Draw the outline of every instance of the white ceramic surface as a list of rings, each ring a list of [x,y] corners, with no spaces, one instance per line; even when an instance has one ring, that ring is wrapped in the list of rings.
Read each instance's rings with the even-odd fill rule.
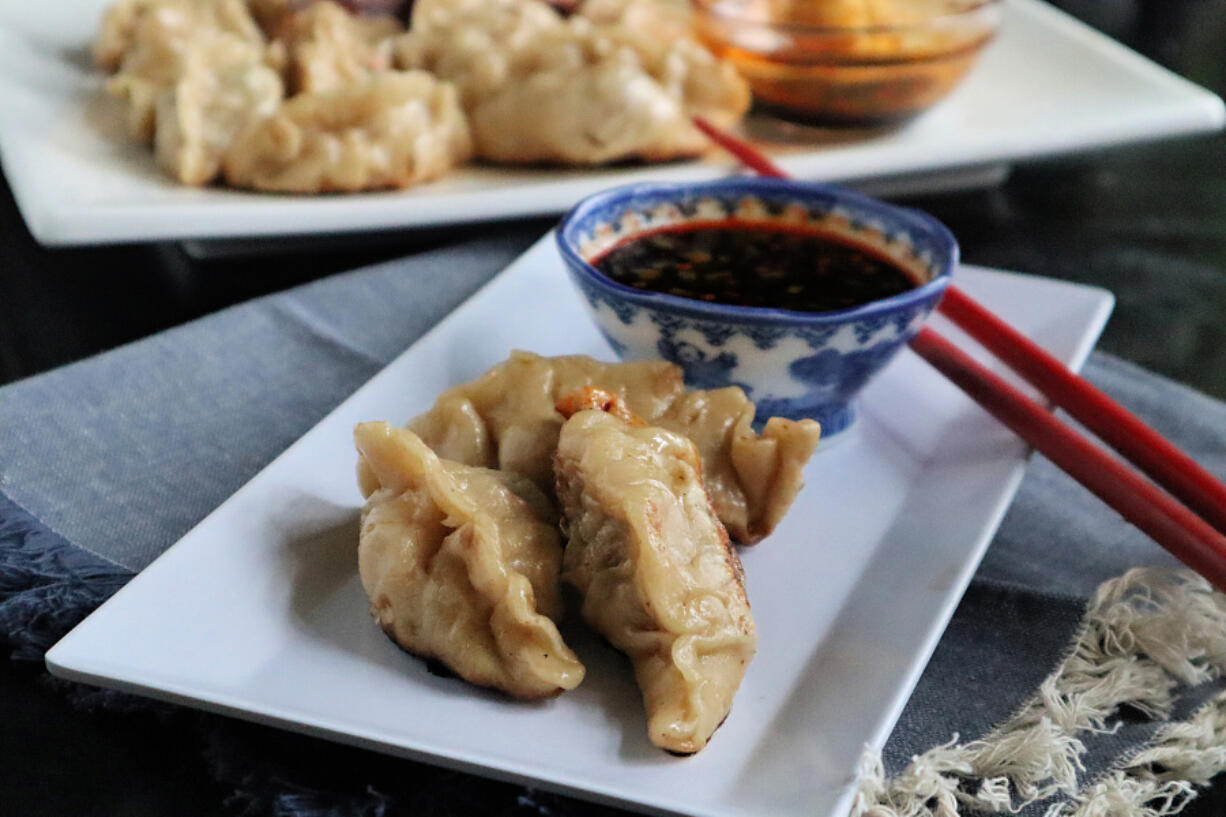
[[[123,137],[120,107],[100,93],[101,78],[90,66],[87,48],[106,0],[0,0],[0,158],[27,225],[40,242],[51,245],[148,240],[308,234],[465,222],[562,212],[585,194],[636,180],[695,180],[729,173],[729,159],[715,152],[708,160],[657,167],[628,167],[588,171],[470,167],[436,183],[403,192],[296,198],[227,190],[183,188],[159,174],[148,151]],[[748,131],[797,178],[846,181],[996,163],[1131,141],[1220,128],[1224,120],[1222,101],[1037,0],[1008,0],[1002,33],[964,85],[932,111],[898,131],[823,131],[781,126],[771,120],[750,121]]]
[[[426,761],[537,784],[640,809],[719,817],[835,815],[846,805],[861,749],[883,744],[1015,491],[1026,461],[1026,448],[914,355],[904,351],[863,394],[861,421],[838,446],[818,453],[806,471],[807,486],[777,532],[742,554],[761,643],[730,717],[706,750],[691,759],[673,758],[648,744],[638,692],[624,660],[572,623],[563,632],[589,669],[581,687],[545,704],[518,704],[429,672],[394,646],[370,620],[356,570],[356,527],[360,497],[353,479],[352,425],[371,418],[402,422],[430,405],[440,390],[477,375],[516,347],[547,354],[583,352],[611,360],[611,352],[587,318],[548,236],[369,382],[53,648],[46,661],[56,675],[209,709]],[[1112,297],[1104,291],[1028,276],[963,268],[958,283],[1073,366],[1082,364],[1110,312]]]

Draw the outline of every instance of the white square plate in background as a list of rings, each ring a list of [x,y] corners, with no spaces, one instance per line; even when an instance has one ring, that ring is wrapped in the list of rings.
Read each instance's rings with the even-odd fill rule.
[[[88,51],[107,0],[0,0],[0,161],[26,223],[37,240],[47,245],[333,233],[409,227],[560,213],[588,194],[619,184],[645,180],[695,180],[726,175],[734,166],[717,151],[705,160],[651,167],[633,166],[573,170],[479,166],[465,167],[441,180],[404,191],[301,197],[262,194],[221,188],[187,189],[160,173],[149,151],[125,137],[120,104],[102,94],[103,76],[92,68]],[[1001,33],[962,86],[930,112],[902,128],[882,131],[837,131],[782,127],[768,118],[750,119],[746,131],[797,178],[827,181],[859,181],[891,177],[890,190],[946,186],[937,171],[1002,164],[1039,156],[1220,128],[1225,120],[1220,99],[1038,0],[1007,0]]]

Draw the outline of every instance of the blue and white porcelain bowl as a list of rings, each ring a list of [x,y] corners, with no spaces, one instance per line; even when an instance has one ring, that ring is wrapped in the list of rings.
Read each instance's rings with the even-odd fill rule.
[[[757,406],[759,422],[771,416],[818,419],[827,438],[847,428],[854,421],[853,397],[917,332],[941,297],[959,258],[956,240],[942,224],[924,213],[891,205],[833,186],[769,178],[742,177],[703,183],[677,184],[649,183],[616,188],[585,198],[563,220],[556,234],[561,254],[595,321],[614,349],[625,359],[665,359],[682,366],[689,387],[709,389],[740,386]],[[632,288],[607,278],[590,263],[613,247],[636,237],[683,224],[730,221],[753,224],[782,224],[821,232],[884,255],[920,282],[914,289],[849,309],[818,313],[713,303]]]

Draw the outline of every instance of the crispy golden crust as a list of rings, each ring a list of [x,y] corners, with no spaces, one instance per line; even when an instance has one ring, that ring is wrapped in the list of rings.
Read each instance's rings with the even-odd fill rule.
[[[566,420],[581,410],[599,410],[617,417],[628,425],[633,427],[646,425],[644,421],[630,410],[621,397],[603,389],[591,386],[584,386],[561,397],[554,407]]]

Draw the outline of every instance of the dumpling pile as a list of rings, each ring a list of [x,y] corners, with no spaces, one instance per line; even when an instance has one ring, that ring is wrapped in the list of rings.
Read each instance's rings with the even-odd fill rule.
[[[409,31],[392,15],[355,15],[333,0],[118,0],[108,9],[94,47],[96,65],[111,75],[106,90],[126,103],[129,130],[134,139],[153,145],[158,165],[183,184],[201,186],[222,179],[231,186],[283,193],[345,192],[405,187],[440,176],[474,156],[496,162],[594,164],[629,159],[655,161],[697,155],[708,143],[690,121],[697,114],[724,126],[741,119],[751,102],[747,85],[729,63],[719,60],[690,37],[681,7],[664,0],[589,0],[567,16],[542,0],[417,0]]]
[[[753,407],[738,388],[687,393],[678,367],[665,362],[603,363],[584,356],[544,357],[517,351],[480,378],[442,393],[432,409],[398,430],[380,422],[357,426],[358,481],[366,500],[359,543],[359,569],[378,624],[408,652],[436,659],[467,680],[528,699],[557,694],[579,683],[584,670],[554,627],[561,614],[558,583],[570,583],[582,597],[582,619],[630,659],[642,693],[651,742],[678,755],[700,751],[726,717],[758,643],[740,565],[728,533],[748,545],[772,531],[802,487],[802,470],[818,442],[818,423],[772,418],[760,436],[752,429]]]
[[[285,193],[350,192],[407,186],[440,176],[472,155],[468,126],[453,87],[424,72],[392,71],[392,39],[404,29],[394,17],[356,17],[331,0],[319,0],[303,8],[281,0],[120,0],[108,10],[94,49],[97,66],[113,74],[105,87],[127,105],[128,130],[135,139],[153,145],[158,166],[183,184],[202,186],[223,178],[231,186]]]
[[[585,6],[568,18],[536,0],[417,0],[409,32],[396,41],[396,58],[401,67],[427,70],[456,84],[473,132],[477,156],[496,161],[595,164],[633,157],[653,161],[696,155],[708,144],[690,120],[699,114],[722,126],[742,118],[750,103],[748,87],[731,65],[718,59],[688,36],[662,36],[649,14],[612,19],[605,7],[594,7],[597,19],[585,16]]]
[[[438,397],[433,408],[408,424],[439,455],[472,465],[508,470],[524,474],[545,490],[551,490],[554,478],[553,458],[563,421],[555,406],[564,395],[585,386],[598,386],[624,401],[629,410],[646,421],[686,436],[696,445],[703,463],[703,478],[721,521],[738,544],[754,544],[769,534],[783,517],[803,485],[802,470],[817,446],[821,428],[815,422],[770,418],[760,435],[753,430],[754,407],[740,388],[731,387],[710,391],[686,391],[680,368],[663,360],[609,364],[581,355],[548,358],[517,350],[510,358],[474,381],[454,387]]]

